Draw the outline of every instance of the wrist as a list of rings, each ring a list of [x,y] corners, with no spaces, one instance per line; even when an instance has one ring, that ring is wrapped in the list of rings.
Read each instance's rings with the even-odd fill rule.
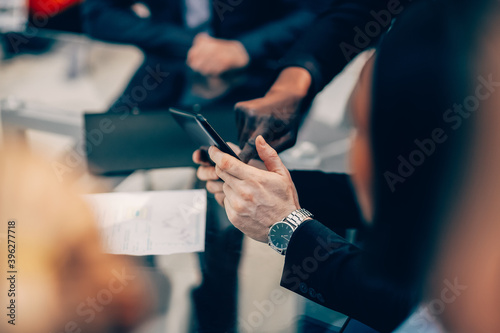
[[[273,85],[270,89],[270,92],[277,91],[284,91],[295,94],[298,98],[302,99],[306,97],[311,86],[312,82],[312,78],[310,73],[305,69],[301,67],[288,67],[281,71],[277,79]]]
[[[271,226],[268,232],[268,242],[269,246],[280,254],[285,255],[287,251],[289,243],[295,230],[303,223],[312,218],[313,216],[310,212],[305,209],[299,209],[294,211],[282,220],[277,222]]]

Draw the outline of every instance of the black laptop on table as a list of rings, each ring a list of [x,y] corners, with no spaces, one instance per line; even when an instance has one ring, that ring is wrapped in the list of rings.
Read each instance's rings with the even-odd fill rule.
[[[192,153],[199,148],[173,118],[168,110],[151,111],[131,113],[127,115],[119,113],[86,113],[84,117],[87,158],[89,171],[94,174],[112,174],[129,173],[134,170],[173,167],[185,167],[194,166],[192,159]],[[211,110],[203,113],[216,131],[228,141],[236,142],[237,134],[233,112],[226,110]]]

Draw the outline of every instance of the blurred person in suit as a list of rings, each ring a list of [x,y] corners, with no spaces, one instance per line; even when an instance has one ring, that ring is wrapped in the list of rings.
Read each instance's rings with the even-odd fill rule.
[[[130,259],[104,254],[93,215],[70,181],[60,182],[49,163],[6,143],[0,154],[0,225],[2,269],[5,274],[9,254],[10,271],[17,271],[0,280],[0,302],[11,309],[4,308],[0,328],[2,332],[22,333],[39,332],[78,332],[101,333],[130,331],[156,313],[160,301],[157,297],[156,285],[148,274],[136,268]],[[162,300],[169,297],[168,291]]]
[[[138,2],[130,0],[87,0],[83,7],[84,27],[89,36],[105,41],[135,45],[143,51],[145,59],[131,80],[122,95],[110,109],[114,112],[125,112],[135,107],[142,109],[156,109],[179,105],[205,104],[220,100],[224,95],[233,102],[244,96],[256,96],[271,83],[274,74],[271,69],[305,27],[311,23],[314,17],[312,7],[321,7],[296,0],[249,1],[239,0],[224,1],[192,0],[149,0]],[[145,88],[147,93],[139,95],[137,86]]]
[[[492,181],[500,155],[493,148],[498,140],[496,115],[492,116],[499,105],[497,52],[500,38],[497,19],[499,11],[496,3],[488,0],[476,2],[442,0],[417,2],[399,18],[377,46],[375,55],[366,64],[351,97],[350,108],[355,127],[350,155],[351,181],[344,175],[305,171],[288,171],[277,154],[260,135],[254,144],[263,163],[253,160],[249,166],[211,146],[209,153],[216,166],[209,166],[198,150],[193,157],[200,165],[197,176],[208,181],[207,188],[225,208],[230,221],[252,239],[266,243],[286,257],[281,285],[324,306],[342,312],[382,332],[392,332],[415,310],[410,320],[421,325],[411,328],[406,322],[398,332],[498,332],[500,327],[497,314],[500,295],[498,291],[498,232],[497,183]],[[332,230],[342,225],[361,227],[364,223],[369,236],[363,249],[350,244]],[[422,331],[422,316],[416,308],[420,304],[432,304],[436,297],[453,304]],[[475,286],[476,292],[461,300],[449,293],[462,291],[463,284]],[[451,285],[445,285],[446,293],[441,293],[446,277]],[[482,236],[488,243],[475,246]],[[461,267],[461,258],[468,258],[467,265]],[[313,212],[314,217],[303,211],[302,206]],[[472,268],[484,274],[480,278]],[[461,242],[467,242],[458,252]]]
[[[498,171],[500,167],[500,155],[498,149],[500,142],[499,126],[500,122],[500,94],[497,90],[500,85],[500,64],[498,56],[500,52],[500,6],[495,1],[480,1],[473,4],[470,13],[479,17],[482,23],[472,34],[477,46],[475,50],[462,50],[473,59],[466,67],[469,74],[469,92],[463,101],[458,100],[462,110],[453,114],[461,117],[454,117],[453,126],[457,130],[462,127],[468,127],[471,134],[462,139],[470,143],[465,149],[462,172],[458,174],[453,174],[456,169],[451,168],[446,171],[454,177],[463,176],[447,191],[457,191],[447,215],[438,216],[438,220],[432,229],[436,245],[429,260],[425,262],[423,278],[423,294],[421,303],[397,333],[418,333],[423,332],[444,333],[448,332],[461,333],[473,332],[478,333],[500,332],[500,241],[500,179]],[[461,30],[460,36],[466,40],[472,38]]]

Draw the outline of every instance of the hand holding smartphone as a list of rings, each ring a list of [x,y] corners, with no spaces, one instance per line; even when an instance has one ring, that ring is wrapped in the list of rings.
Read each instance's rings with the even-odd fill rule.
[[[187,132],[194,142],[200,146],[202,154],[202,158],[210,161],[207,150],[211,145],[215,146],[223,152],[228,154],[238,159],[238,156],[219,135],[202,115],[170,108],[169,111],[182,128]]]

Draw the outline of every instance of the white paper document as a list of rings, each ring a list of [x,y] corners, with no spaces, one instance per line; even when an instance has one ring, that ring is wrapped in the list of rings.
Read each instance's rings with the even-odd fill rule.
[[[204,250],[207,199],[205,190],[186,190],[184,191],[164,191],[92,194],[85,197],[90,204],[96,216],[106,252],[114,254],[141,255],[163,255],[177,253],[199,252]]]

